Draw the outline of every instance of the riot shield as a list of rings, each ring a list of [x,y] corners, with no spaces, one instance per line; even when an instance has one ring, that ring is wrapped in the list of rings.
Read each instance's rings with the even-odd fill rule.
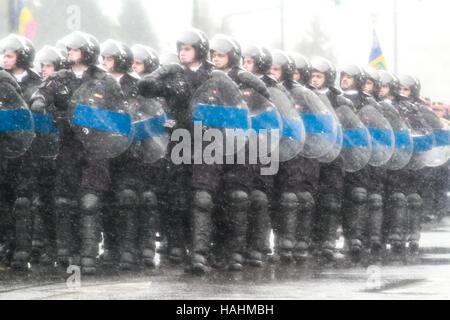
[[[395,136],[392,127],[387,119],[372,105],[365,105],[358,113],[359,118],[369,131],[371,137],[372,153],[369,163],[372,166],[379,167],[387,163],[391,158],[394,152],[395,144]]]
[[[223,141],[214,141],[218,148],[222,149],[223,155],[230,156],[239,152],[245,150],[246,136],[246,132],[251,126],[249,118],[248,108],[237,85],[224,73],[220,71],[214,71],[211,78],[200,86],[194,94],[190,103],[190,107],[194,126],[201,124],[204,133],[210,128],[220,130],[223,136]]]
[[[403,120],[401,116],[392,104],[381,102],[381,111],[383,115],[389,122],[394,132],[395,140],[395,146],[393,154],[391,158],[385,165],[387,169],[392,170],[399,170],[404,168],[409,162],[413,154],[413,143],[408,124]]]
[[[98,80],[92,80],[85,83],[76,90],[70,101],[70,106],[68,114],[72,129],[85,148],[88,157],[94,159],[108,159],[117,157],[127,150],[133,140],[134,133],[131,121],[131,117],[125,109],[124,100],[120,90],[112,90],[110,82]]]
[[[439,117],[431,110],[426,107],[421,107],[420,110],[425,120],[432,129],[435,142],[434,146],[426,160],[426,166],[431,167],[438,167],[443,165],[448,161],[448,157],[450,145],[449,142],[450,133],[448,128],[441,121]]]
[[[311,91],[301,86],[296,86],[290,90],[291,95],[295,101],[297,110],[300,114],[305,128],[305,144],[303,149],[300,154],[307,158],[320,158],[329,153],[332,149],[336,149],[336,144],[338,132],[338,124],[333,116],[334,110],[333,112],[325,106],[318,96]]]
[[[435,145],[435,140],[432,128],[428,124],[420,110],[414,110],[414,106],[407,106],[403,108],[403,113],[402,115],[408,123],[411,130],[411,135],[413,142],[413,155],[406,168],[413,170],[419,170],[427,166],[427,163],[430,163],[430,158],[433,156],[432,151]]]
[[[267,146],[271,146],[274,150],[270,151],[278,150],[280,133],[282,132],[282,122],[281,117],[273,103],[253,89],[244,89],[242,93],[243,97],[247,104],[249,109],[249,115],[251,126],[258,139],[258,145],[261,146],[261,143],[266,143]],[[276,136],[277,141],[272,141],[272,130],[278,130],[278,134]]]
[[[2,158],[17,158],[24,154],[30,147],[35,136],[32,115],[25,101],[10,84],[4,82],[0,82],[0,150]]]
[[[130,151],[136,158],[141,159],[147,163],[153,163],[165,157],[170,138],[164,126],[167,120],[167,114],[164,112],[166,101],[161,98],[148,99],[138,96],[136,101],[134,110],[131,111],[132,115],[132,124],[134,128],[134,134],[133,143],[130,147]]]
[[[60,146],[60,137],[59,130],[56,128],[53,117],[53,114],[49,113],[44,115],[40,114],[33,114],[33,118],[35,127],[36,136],[31,146],[32,153],[43,158],[53,158],[57,156],[59,152]]]
[[[268,87],[272,100],[278,111],[282,119],[283,128],[280,135],[279,152],[279,161],[284,162],[293,159],[302,152],[305,142],[305,129],[301,118],[295,107],[294,103],[290,98],[287,92],[277,87]]]
[[[372,154],[372,150],[371,139],[369,131],[364,125],[356,114],[352,110],[348,105],[341,105],[336,111],[337,114],[343,129],[343,145],[340,156],[342,157],[345,171],[348,172],[355,172],[364,168],[370,161]]]

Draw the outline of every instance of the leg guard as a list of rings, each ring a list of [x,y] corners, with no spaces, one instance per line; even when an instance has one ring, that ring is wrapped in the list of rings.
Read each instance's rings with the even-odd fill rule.
[[[419,194],[410,194],[407,198],[407,205],[408,227],[408,233],[409,249],[412,254],[418,254],[420,236],[422,216],[422,206],[423,202]]]
[[[287,262],[291,262],[293,259],[292,251],[293,251],[296,243],[296,239],[297,217],[299,210],[299,203],[296,193],[290,193],[286,192],[281,195],[279,206],[277,221],[278,226],[276,243],[278,244],[276,248],[279,252],[281,259]]]
[[[212,197],[208,191],[198,191],[194,194],[191,213],[192,243],[192,254],[191,258],[192,270],[194,273],[203,274],[207,271],[207,261],[211,246],[211,238],[213,225],[212,220],[212,216],[213,204]]]
[[[363,244],[364,234],[367,218],[367,190],[364,188],[353,188],[350,195],[351,197],[351,203],[349,213],[350,215],[347,221],[350,227],[350,252],[352,259],[356,262],[360,261]]]
[[[382,246],[382,237],[383,215],[383,197],[379,194],[371,194],[368,199],[369,217],[369,225],[368,227],[369,231],[370,239],[371,255],[379,256]]]
[[[311,245],[312,237],[312,224],[313,214],[315,210],[315,201],[313,196],[308,192],[297,193],[298,198],[300,207],[299,215],[297,224],[296,237],[297,241],[296,250],[297,257],[305,258]]]
[[[31,262],[33,264],[38,264],[40,256],[43,254],[44,247],[48,244],[46,240],[46,235],[44,229],[44,218],[43,205],[42,201],[37,197],[32,204],[31,210],[33,218],[33,230],[32,237]]]
[[[389,202],[389,240],[393,246],[394,252],[398,253],[402,253],[405,243],[405,231],[407,220],[407,216],[406,207],[407,201],[406,196],[402,193],[395,193],[390,196]]]
[[[137,221],[138,199],[137,195],[133,190],[127,189],[120,192],[118,196],[118,205],[117,212],[119,220],[119,225],[123,227],[119,235],[119,246],[120,258],[119,267],[124,270],[128,270],[135,264],[136,252]]]
[[[64,268],[68,267],[70,263],[70,258],[73,253],[72,250],[74,239],[74,232],[72,224],[73,220],[76,215],[78,205],[76,201],[61,197],[57,197],[54,202],[56,221],[56,238],[57,260],[58,264]]]
[[[341,202],[336,195],[332,194],[328,194],[323,196],[318,206],[320,219],[318,221],[320,233],[319,238],[321,242],[321,252],[327,259],[331,260],[335,260],[335,252],[337,236],[337,231],[339,220],[339,215],[341,211]]]
[[[264,192],[258,191],[253,191],[250,196],[249,223],[249,229],[248,236],[250,249],[249,260],[250,265],[257,267],[261,267],[263,264],[263,256],[266,250],[267,250],[266,245],[270,236],[271,222],[269,212],[269,201],[267,196]]]
[[[153,267],[156,247],[156,232],[158,221],[158,204],[157,197],[153,191],[147,191],[142,194],[142,203],[140,212],[139,241],[139,246],[140,256],[143,264],[148,267]]]
[[[186,250],[186,243],[189,242],[189,238],[185,234],[185,218],[186,214],[189,210],[189,203],[186,194],[177,194],[174,203],[170,204],[169,207],[167,220],[168,228],[167,232],[168,250],[168,257],[171,262],[177,264],[183,262],[185,256]]]
[[[31,216],[31,201],[27,198],[18,198],[15,202],[14,206],[15,226],[15,250],[12,263],[12,268],[20,270],[26,270],[28,267],[29,257],[31,250],[32,217]]]
[[[248,194],[243,191],[232,191],[228,197],[227,220],[230,232],[230,238],[228,242],[229,268],[233,271],[241,271],[244,261],[244,256],[246,249],[247,225],[248,227],[247,215],[250,203]]]
[[[101,201],[95,194],[87,194],[81,198],[81,218],[80,225],[81,247],[81,265],[83,274],[89,275],[96,273],[96,258],[98,254],[99,244],[99,237],[97,224],[97,220],[99,216],[99,212],[101,209]]]

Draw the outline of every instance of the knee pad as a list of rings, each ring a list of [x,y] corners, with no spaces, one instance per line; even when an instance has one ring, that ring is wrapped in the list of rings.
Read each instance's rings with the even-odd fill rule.
[[[244,209],[248,207],[249,203],[249,197],[247,193],[243,191],[239,190],[238,191],[234,191],[229,194],[229,199],[232,206],[242,208]]]
[[[402,207],[406,206],[407,200],[406,196],[402,193],[395,193],[390,196],[390,201],[394,207]]]
[[[337,196],[333,194],[328,194],[323,197],[321,205],[325,212],[336,215],[340,213],[341,207],[341,202],[339,201]]]
[[[297,194],[297,198],[298,198],[301,210],[305,211],[309,211],[313,210],[315,205],[315,201],[314,198],[310,192],[301,192]]]
[[[420,195],[416,193],[408,195],[407,199],[407,203],[408,207],[413,208],[419,208],[422,206],[423,202],[423,201]]]
[[[358,204],[362,204],[367,201],[367,190],[364,188],[353,188],[351,192],[351,198],[354,203]]]
[[[138,199],[137,200],[137,195],[133,190],[129,189],[125,189],[120,192],[118,196],[119,204],[121,206],[132,206],[136,204]]]
[[[294,193],[293,193],[286,192],[281,195],[280,204],[280,206],[283,208],[290,209],[294,209],[298,207],[299,203],[297,195]]]
[[[142,201],[145,206],[151,208],[156,207],[158,203],[156,194],[152,191],[149,190],[142,193]]]
[[[269,204],[269,201],[267,196],[264,192],[256,190],[257,191],[253,191],[250,196],[251,203],[254,208],[257,209],[267,208]]]
[[[382,208],[383,206],[383,199],[381,195],[377,194],[371,194],[368,199],[368,204],[370,209],[374,210],[378,210]]]
[[[196,191],[193,200],[193,205],[194,207],[199,209],[202,211],[209,211],[213,209],[213,204],[212,197],[209,192],[205,191]]]
[[[101,202],[98,196],[97,196],[93,194],[87,194],[82,197],[81,202],[81,208],[86,215],[94,215],[101,207]]]

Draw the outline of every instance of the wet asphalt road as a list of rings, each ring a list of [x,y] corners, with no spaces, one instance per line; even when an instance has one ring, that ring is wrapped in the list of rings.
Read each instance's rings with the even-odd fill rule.
[[[71,276],[61,271],[42,269],[33,269],[28,273],[16,273],[9,270],[0,270],[0,299],[115,299],[230,299],[244,300],[252,299],[392,299],[450,299],[450,218],[446,218],[440,225],[424,226],[421,242],[421,253],[419,258],[414,261],[404,262],[389,262],[379,266],[351,265],[347,262],[334,266],[320,267],[314,264],[299,266],[268,266],[263,269],[246,268],[243,273],[236,273],[214,270],[206,276],[198,277],[185,274],[182,267],[169,266],[164,263],[154,270],[146,271],[123,272],[109,271],[94,277],[80,276],[80,287],[68,287],[66,280]]]

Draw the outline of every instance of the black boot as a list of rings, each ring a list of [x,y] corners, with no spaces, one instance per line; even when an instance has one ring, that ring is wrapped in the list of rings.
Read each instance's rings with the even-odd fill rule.
[[[297,196],[293,193],[288,193],[286,192],[281,195],[277,217],[279,229],[277,233],[277,249],[279,252],[280,258],[283,262],[287,263],[291,263],[293,260],[293,252],[296,242],[296,231],[298,223],[297,220],[297,216],[299,212],[299,202]]]
[[[144,266],[152,268],[156,265],[154,260],[155,256],[156,244],[156,233],[158,221],[158,203],[156,195],[152,191],[148,191],[143,193],[142,198],[143,203],[142,204],[140,212],[140,223],[139,227],[140,229],[139,248],[141,260]]]
[[[253,191],[250,196],[249,222],[248,231],[249,252],[248,261],[249,265],[255,267],[263,267],[265,261],[264,257],[266,253],[268,239],[270,235],[271,225],[271,221],[269,213],[269,203],[266,193],[259,191]]]
[[[381,260],[382,248],[382,237],[383,215],[383,199],[381,195],[377,194],[371,194],[368,199],[369,217],[369,225],[368,227],[370,235],[370,239],[371,261],[375,262],[379,262]]]
[[[319,234],[318,239],[321,244],[320,249],[319,256],[325,258],[326,262],[335,262],[338,260],[342,259],[342,255],[338,254],[336,250],[337,231],[339,222],[339,216],[341,209],[341,203],[336,195],[332,194],[323,195],[320,201],[318,207],[319,212],[318,229]]]
[[[315,201],[311,193],[307,192],[303,192],[297,194],[300,206],[299,216],[298,217],[296,235],[297,243],[295,251],[295,257],[298,262],[303,262],[309,258],[309,253],[312,240],[312,224],[313,214],[315,211]]]
[[[119,225],[121,229],[118,235],[119,237],[119,249],[120,257],[119,268],[122,270],[131,270],[136,263],[137,243],[137,211],[139,207],[137,194],[133,191],[128,189],[119,193],[119,202],[117,210],[117,214],[119,219]]]
[[[13,269],[19,270],[23,271],[28,270],[28,264],[30,256],[31,250],[32,219],[31,214],[31,201],[27,198],[18,198],[14,205],[15,227],[15,249],[11,265]]]
[[[408,228],[409,253],[414,256],[419,255],[419,243],[421,232],[422,211],[422,206],[423,202],[419,194],[412,194],[407,197],[407,206]]]
[[[92,275],[96,273],[97,269],[97,258],[99,247],[98,219],[100,215],[101,205],[100,199],[95,194],[86,194],[81,200],[81,218],[80,225],[81,247],[81,262],[82,274],[87,275]]]
[[[212,220],[213,203],[211,195],[206,191],[198,191],[194,194],[191,213],[192,233],[192,237],[191,270],[193,274],[202,275],[208,272],[209,268],[208,263],[208,258],[211,246],[211,238],[213,225]]]
[[[71,260],[73,243],[75,241],[74,236],[73,219],[77,216],[78,208],[78,204],[76,201],[65,198],[57,197],[54,204],[55,209],[56,227],[56,257],[58,265],[66,269],[72,262],[69,260]]]
[[[230,194],[228,201],[229,204],[227,210],[227,220],[230,231],[230,237],[227,245],[228,249],[228,268],[232,271],[241,271],[244,263],[244,256],[246,249],[247,242],[246,240],[248,223],[247,216],[249,205],[249,198],[247,193],[243,191],[235,191]]]
[[[407,212],[406,204],[407,204],[406,196],[401,193],[394,193],[390,198],[389,209],[388,211],[390,224],[389,227],[389,241],[392,247],[391,249],[393,254],[397,257],[399,257],[403,255],[405,247],[405,230],[407,222],[406,216]]]
[[[170,204],[168,210],[167,225],[168,223],[167,233],[167,237],[168,249],[167,256],[170,263],[175,264],[180,264],[185,261],[186,251],[186,243],[190,240],[185,233],[185,218],[186,214],[189,210],[187,195],[183,194],[177,194],[175,202]]]
[[[354,188],[351,193],[352,204],[350,210],[350,218],[349,222],[350,226],[350,256],[353,262],[360,262],[363,248],[364,233],[367,219],[367,193],[366,189],[362,188]]]

